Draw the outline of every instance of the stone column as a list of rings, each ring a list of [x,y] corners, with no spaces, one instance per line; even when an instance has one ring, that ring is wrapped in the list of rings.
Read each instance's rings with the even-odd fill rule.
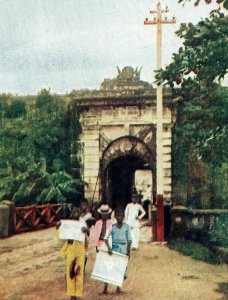
[[[91,199],[93,199],[93,201],[98,201],[99,199],[99,174],[99,128],[95,128],[93,129],[85,129],[83,133],[84,151],[84,170],[83,174],[84,180],[87,184],[85,187],[85,197]]]

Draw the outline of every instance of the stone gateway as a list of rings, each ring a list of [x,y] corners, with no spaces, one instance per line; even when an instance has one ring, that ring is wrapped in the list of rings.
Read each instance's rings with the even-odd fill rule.
[[[83,93],[79,94],[73,98],[80,116],[80,120],[82,128],[82,133],[80,137],[83,178],[87,183],[85,190],[85,197],[89,198],[93,201],[97,201],[101,200],[106,201],[114,207],[119,204],[125,206],[130,200],[132,189],[135,184],[135,173],[139,170],[147,170],[151,182],[153,198],[155,202],[156,188],[156,90],[148,83],[140,80],[140,70],[135,70],[131,67],[126,67],[121,71],[118,67],[118,74],[116,78],[112,79],[105,79],[101,84],[100,90],[92,91],[87,90]],[[172,138],[171,131],[174,120],[174,102],[172,99],[171,90],[164,90],[164,98],[163,147],[164,200],[170,201],[171,197],[171,140]]]

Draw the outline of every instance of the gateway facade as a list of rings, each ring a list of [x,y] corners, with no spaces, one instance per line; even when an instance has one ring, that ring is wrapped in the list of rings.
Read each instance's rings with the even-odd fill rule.
[[[121,70],[118,67],[118,76],[114,79],[106,79],[102,82],[100,90],[94,91],[84,91],[73,98],[80,116],[82,131],[80,138],[82,169],[82,175],[87,184],[85,188],[85,197],[95,201],[105,200],[114,207],[119,204],[125,206],[130,200],[132,189],[134,185],[138,184],[138,188],[143,192],[149,183],[152,192],[151,196],[155,202],[156,188],[156,90],[149,84],[140,80],[140,70],[135,70],[131,67],[126,67]],[[164,90],[163,129],[163,164],[164,186],[164,199],[170,202],[172,193],[171,170],[171,151],[172,135],[171,131],[174,120],[174,107],[170,90]],[[141,179],[137,175],[137,184],[135,173],[142,174]]]

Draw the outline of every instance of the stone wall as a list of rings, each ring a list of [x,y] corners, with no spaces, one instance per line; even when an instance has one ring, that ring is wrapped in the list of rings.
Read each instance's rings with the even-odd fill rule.
[[[80,139],[83,144],[84,150],[84,157],[83,161],[84,165],[84,180],[89,184],[85,190],[85,196],[89,198],[94,198],[94,200],[99,200],[100,194],[99,169],[102,157],[105,150],[111,142],[121,137],[128,136],[138,137],[144,141],[155,155],[156,147],[155,141],[156,129],[156,111],[154,107],[146,107],[143,109],[137,106],[129,106],[121,107],[110,106],[102,108],[96,108],[92,107],[82,112],[80,119],[82,127],[82,133]],[[172,117],[171,109],[165,108],[164,113],[163,153],[164,181],[164,195],[167,200],[171,200],[171,143],[172,135],[171,131]]]
[[[189,229],[193,226],[198,226],[207,231],[211,230],[213,226],[215,221],[219,219],[224,214],[227,218],[228,216],[228,209],[206,209],[202,210],[198,209],[190,209],[184,206],[174,206],[171,210],[171,216],[172,224],[171,233],[172,237],[185,237]]]

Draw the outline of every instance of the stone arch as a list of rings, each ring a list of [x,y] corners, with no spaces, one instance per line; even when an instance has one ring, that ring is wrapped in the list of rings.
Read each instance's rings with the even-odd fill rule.
[[[110,162],[119,157],[129,155],[137,156],[141,158],[146,161],[147,164],[151,167],[155,166],[154,165],[155,160],[155,156],[146,144],[140,139],[136,137],[132,136],[123,136],[111,142],[105,149],[102,156],[101,163],[101,168],[102,174]]]
[[[111,186],[114,184],[112,174],[116,168],[120,167],[123,170],[120,172],[126,172],[127,177],[132,176],[134,172],[138,169],[146,169],[151,170],[153,179],[153,189],[156,193],[156,178],[155,159],[155,155],[143,141],[136,137],[132,136],[123,136],[111,142],[105,149],[102,156],[101,161],[101,193],[102,199],[109,202],[115,206],[116,204],[116,200],[113,200],[113,194]],[[126,192],[129,197],[121,196],[127,200],[121,201],[124,207],[130,200],[130,192],[132,185],[132,179],[128,178],[128,182],[124,185],[122,182],[122,187],[126,188]],[[119,173],[120,177],[125,175]],[[128,171],[132,173],[129,175]],[[114,187],[117,189],[117,186]]]

